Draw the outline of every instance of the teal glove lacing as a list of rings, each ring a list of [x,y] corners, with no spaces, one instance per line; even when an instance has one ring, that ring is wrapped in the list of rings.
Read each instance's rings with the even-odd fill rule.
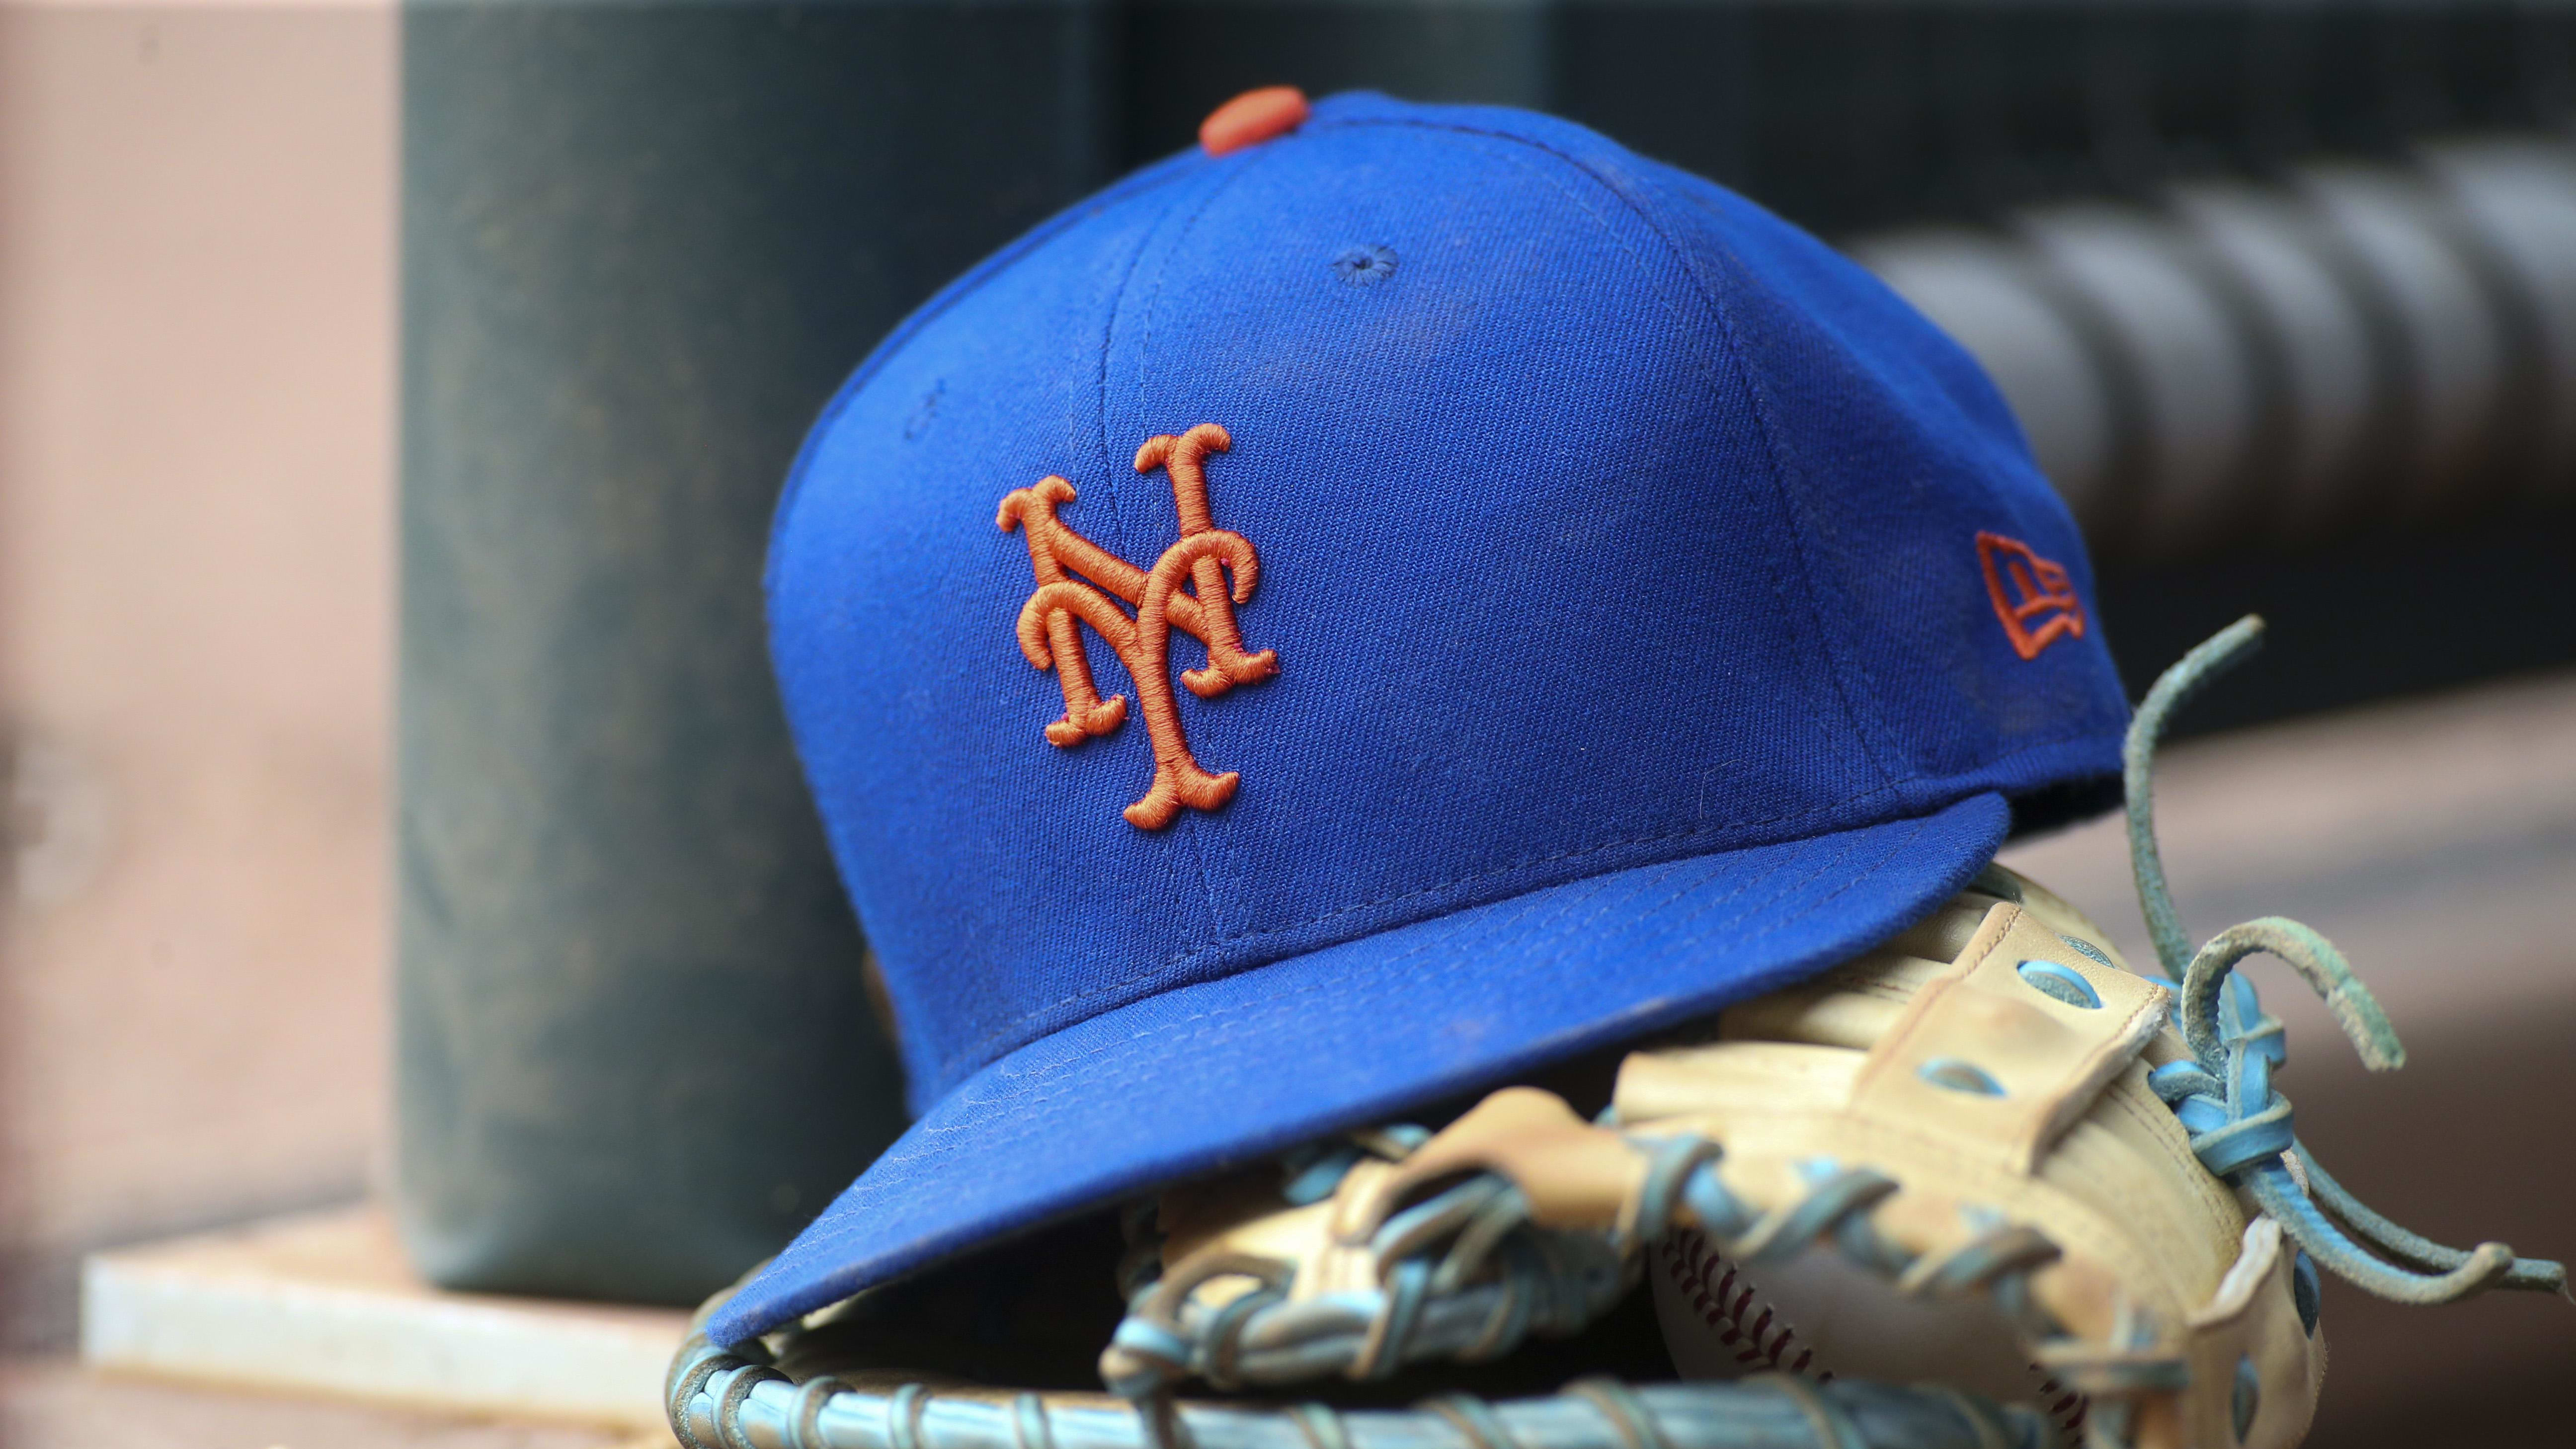
[[[2565,1269],[2557,1262],[2519,1258],[2503,1243],[2487,1242],[2465,1252],[2402,1229],[2357,1201],[2317,1164],[2295,1136],[2290,1101],[2271,1087],[2271,1074],[2287,1060],[2282,1025],[2263,1011],[2251,983],[2234,973],[2252,955],[2269,954],[2289,963],[2322,998],[2370,1071],[2394,1070],[2404,1064],[2405,1052],[2383,1011],[2334,945],[2300,922],[2269,916],[2223,930],[2194,953],[2168,889],[2153,826],[2152,759],[2169,719],[2212,681],[2258,648],[2263,622],[2250,614],[2193,650],[2160,677],[2134,716],[2123,750],[2128,834],[2136,886],[2153,945],[2168,977],[2178,984],[2178,1023],[2196,1061],[2171,1063],[2153,1072],[2149,1082],[2192,1134],[2193,1151],[2209,1172],[2245,1190],[2300,1248],[2301,1315],[2314,1327],[2317,1265],[2379,1297],[2414,1304],[2446,1303],[2488,1288],[2565,1292]]]

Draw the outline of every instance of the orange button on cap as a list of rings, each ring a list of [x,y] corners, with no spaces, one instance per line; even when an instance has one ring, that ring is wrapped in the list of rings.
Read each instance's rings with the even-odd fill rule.
[[[1221,156],[1270,140],[1300,126],[1309,116],[1309,104],[1303,92],[1294,86],[1273,86],[1248,91],[1229,100],[1210,113],[1199,128],[1199,142],[1210,156]]]

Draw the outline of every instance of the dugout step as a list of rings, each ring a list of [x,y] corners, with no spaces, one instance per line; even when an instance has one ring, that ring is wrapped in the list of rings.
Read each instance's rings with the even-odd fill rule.
[[[668,1443],[660,1400],[663,1373],[687,1329],[685,1311],[452,1293],[426,1285],[406,1262],[387,1210],[373,1205],[289,1217],[90,1255],[82,1270],[81,1359],[96,1370],[209,1385],[362,1401],[455,1415],[586,1426],[648,1435],[641,1443]]]

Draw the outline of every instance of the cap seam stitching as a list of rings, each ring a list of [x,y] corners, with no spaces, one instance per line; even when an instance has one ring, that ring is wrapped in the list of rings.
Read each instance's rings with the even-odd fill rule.
[[[1800,573],[1811,606],[1817,597],[1808,556],[1813,546],[1803,516],[1785,484],[1786,467],[1780,445],[1776,408],[1757,370],[1744,360],[1733,316],[1723,302],[1700,284],[1682,249],[1643,206],[1583,161],[1536,140],[1472,127],[1393,118],[1342,121],[1346,125],[1401,125],[1424,129],[1443,129],[1512,142],[1562,161],[1608,191],[1666,246],[1724,335],[1729,360],[1744,379],[1759,414],[1774,487],[1783,514],[1800,545]],[[1869,743],[1871,767],[1894,788],[1899,782],[1880,753],[1892,753],[1874,716],[1856,708],[1838,671],[1831,680],[1848,719]],[[2028,750],[2082,739],[2098,730],[2098,722],[2076,721],[2057,732],[2029,740],[2013,751],[1980,763],[1991,767]],[[1849,654],[1827,634],[1827,644],[1841,660]],[[1728,264],[1742,270],[1741,258],[1721,247]],[[1923,779],[1920,771],[1899,771],[1905,783]],[[1869,673],[1854,659],[1849,666],[1857,673]],[[1872,678],[1872,698],[1882,693]],[[1807,614],[1822,618],[1824,612],[1810,608]],[[1703,370],[1703,375],[1713,384],[1719,380]]]
[[[1606,191],[1662,244],[1721,335],[1727,359],[1741,376],[1757,412],[1774,498],[1798,545],[1798,572],[1809,609],[1803,616],[1792,610],[1792,617],[1820,617],[1806,523],[1790,495],[1773,403],[1756,370],[1745,361],[1732,312],[1703,283],[1684,250],[1644,205],[1601,171],[1563,150],[1533,137],[1458,123],[1395,117],[1353,117],[1334,122],[1342,126],[1396,126],[1477,136],[1513,144],[1557,160]],[[1842,677],[1842,670],[1862,668],[1839,641],[1820,629],[1819,634],[1837,665],[1830,680],[1846,721],[1865,742],[1870,767],[1891,784],[1897,774],[1889,768],[1893,752],[1877,719],[1864,719]],[[1718,249],[1738,271],[1742,262],[1722,245]],[[1721,381],[1704,363],[1699,371],[1713,385]],[[1659,302],[1675,310],[1658,288]]]
[[[821,441],[853,403],[866,385],[931,324],[981,291],[1048,241],[1123,204],[1185,177],[1186,166],[1157,171],[1150,168],[1060,212],[969,268],[900,320],[844,380],[807,431],[791,464],[769,528],[769,551],[772,557],[789,517],[801,498],[815,453]],[[764,595],[769,580],[764,566]]]
[[[1268,152],[1267,147],[1255,147],[1234,165],[1219,168],[1216,181],[1207,187],[1157,258],[1149,292],[1142,302],[1141,334],[1136,349],[1133,407],[1142,418],[1155,322],[1169,267],[1208,210]],[[1213,941],[1224,941],[1227,924],[1210,870],[1202,820],[1194,818],[1181,823],[1193,857]],[[1115,477],[1117,460],[1109,445],[1109,341],[1105,337],[1101,375],[1101,428],[1106,465]],[[1112,316],[1123,309],[1127,292],[1133,285],[1145,251],[1152,249],[1154,239],[1150,232],[1122,288]],[[1123,512],[1119,519],[1121,539],[1133,550],[1137,540],[1127,536]],[[1184,427],[1205,419],[1178,420]]]
[[[1186,179],[1191,171],[1184,165],[1138,172],[1081,203],[1067,207],[969,268],[896,324],[844,381],[804,436],[773,511],[763,577],[764,633],[773,633],[774,569],[780,541],[802,496],[822,443],[872,380],[934,323],[1007,274],[1045,244],[1125,204]],[[911,1096],[909,1068],[917,1049],[945,1069],[945,1058],[930,1055],[926,1024],[916,1029],[905,1024],[918,1020],[917,1012],[897,1011],[898,1054],[906,1064],[906,1095]],[[801,732],[790,725],[790,746],[810,789],[814,779],[805,761]],[[838,831],[825,822],[836,876],[843,876]],[[778,676],[773,648],[772,671],[782,710],[788,706],[783,676]],[[856,915],[858,892],[844,875],[843,885]],[[1108,503],[1116,514],[1114,491]]]
[[[1142,170],[1077,203],[1068,206],[974,264],[897,322],[842,382],[803,436],[772,512],[762,574],[764,649],[772,655],[773,683],[783,711],[788,705],[783,677],[778,677],[774,652],[776,563],[780,544],[800,503],[824,442],[867,386],[930,326],[1009,273],[1043,245],[1130,202],[1186,179],[1191,170],[1185,165],[1168,165]],[[899,1052],[908,1064],[915,1054],[915,1034],[900,1024],[913,1013],[898,1013]],[[790,748],[810,789],[814,778],[805,760],[801,732],[790,727]],[[837,834],[826,822],[836,876],[843,875]],[[857,892],[846,878],[842,882],[856,912]]]

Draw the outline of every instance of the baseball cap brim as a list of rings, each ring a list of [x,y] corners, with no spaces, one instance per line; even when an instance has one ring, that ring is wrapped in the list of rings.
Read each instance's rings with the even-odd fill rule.
[[[2003,840],[2011,815],[2003,796],[1986,792],[1924,817],[1610,872],[1439,916],[1131,1003],[1030,1043],[986,1067],[936,1104],[788,1247],[708,1321],[713,1341],[736,1345],[862,1290],[1067,1215],[1113,1203],[1164,1183],[1257,1161],[1307,1138],[1399,1116],[1411,1106],[1485,1085],[1766,992],[1851,958],[1919,921],[1976,875]]]

